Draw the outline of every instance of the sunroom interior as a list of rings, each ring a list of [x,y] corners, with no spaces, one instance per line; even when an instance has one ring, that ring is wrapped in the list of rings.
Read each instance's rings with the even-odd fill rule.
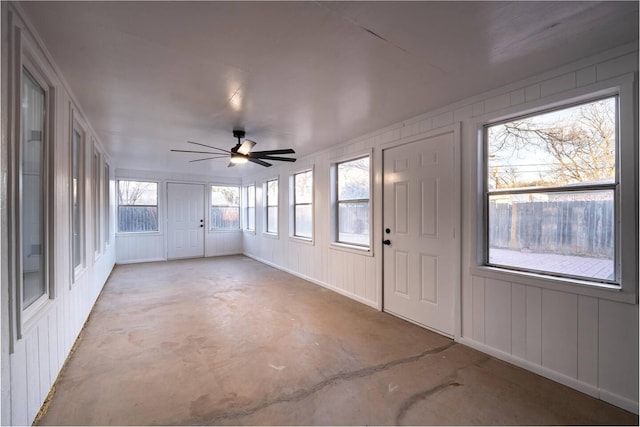
[[[332,346],[318,381],[300,390],[317,390],[446,351],[469,351],[476,370],[485,356],[574,390],[631,418],[557,418],[555,423],[638,423],[638,208],[638,2],[208,2],[2,2],[1,231],[2,425],[26,425],[52,417],[66,372],[72,372],[73,356],[95,334],[125,334],[97,323],[108,306],[116,323],[153,276],[162,286],[153,303],[176,319],[187,316],[196,330],[195,308],[168,298],[182,286],[196,293],[242,280],[255,281],[245,291],[264,303],[263,310],[305,312],[294,304],[328,304],[336,312],[317,314],[357,325],[348,335],[354,344],[364,336],[385,336],[396,360],[376,356],[376,364],[366,365],[367,346],[347,364],[331,360]],[[105,418],[51,418],[78,424],[403,424],[456,423],[457,418],[426,418],[406,412],[440,393],[465,393],[472,402],[483,391],[464,392],[465,381],[448,379],[449,388],[437,386],[392,404],[358,398],[354,402],[380,406],[379,418],[355,415],[328,417],[322,399],[313,400],[314,411],[286,408],[274,416],[273,404],[315,398],[293,388],[257,405],[228,416],[206,411],[203,416],[117,418],[118,408],[95,408]],[[554,423],[554,418],[478,418],[466,418],[463,423]],[[263,362],[268,375],[287,375],[293,363]],[[225,325],[224,307],[211,305],[211,322]],[[414,352],[394,354],[391,331]],[[384,394],[404,393],[401,383],[388,382]],[[250,345],[253,332],[231,329]],[[412,346],[423,339],[436,350]],[[205,395],[194,388],[193,402]],[[275,335],[276,322],[265,329]]]

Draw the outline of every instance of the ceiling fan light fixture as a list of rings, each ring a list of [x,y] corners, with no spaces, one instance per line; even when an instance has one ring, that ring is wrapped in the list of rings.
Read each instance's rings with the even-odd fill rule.
[[[232,153],[230,159],[231,163],[238,164],[243,164],[248,162],[248,157],[244,155],[235,153]]]

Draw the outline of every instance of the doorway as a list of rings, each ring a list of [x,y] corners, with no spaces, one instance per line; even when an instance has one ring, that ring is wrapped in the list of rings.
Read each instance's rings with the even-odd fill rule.
[[[167,257],[170,259],[200,257],[204,257],[204,235],[205,231],[204,216],[204,185],[198,184],[168,183],[168,246]]]
[[[439,132],[409,143],[383,150],[383,306],[385,311],[448,336],[455,336],[456,288],[459,284],[460,249],[459,238],[459,189],[457,155],[459,144],[459,133],[452,128],[447,131]]]

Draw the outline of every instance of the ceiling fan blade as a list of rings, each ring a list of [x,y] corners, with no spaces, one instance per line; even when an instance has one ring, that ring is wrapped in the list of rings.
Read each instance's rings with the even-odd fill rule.
[[[256,143],[253,141],[247,139],[243,141],[243,142],[237,150],[237,153],[245,155],[247,155]]]
[[[212,152],[199,151],[185,150],[172,149],[169,151],[174,152],[195,153],[204,154],[209,154],[218,155],[218,154],[222,155],[222,153]]]
[[[295,154],[295,150],[288,148],[290,149],[265,150],[267,151],[256,151],[251,153],[252,155],[256,154],[261,155],[267,155],[288,154]]]
[[[222,156],[218,156],[205,158],[193,160],[188,161],[190,162],[196,162],[213,159],[228,158],[228,156],[226,155]]]
[[[187,141],[187,143],[198,145],[206,147],[220,151],[227,153],[230,153],[230,151],[222,149],[208,145],[191,141]]]
[[[271,164],[255,158],[250,157],[248,160],[251,162],[261,165],[262,166],[269,167],[273,166]]]
[[[254,156],[252,152],[249,156],[249,160],[254,159],[261,159],[277,161],[294,162],[297,160],[294,158],[281,157],[277,156],[272,156],[262,155]]]
[[[230,162],[227,167],[235,167],[236,165],[235,163],[231,162]]]

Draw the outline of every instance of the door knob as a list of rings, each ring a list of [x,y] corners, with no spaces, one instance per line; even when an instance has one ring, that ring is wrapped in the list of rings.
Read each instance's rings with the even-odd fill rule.
[[[202,224],[200,224],[201,229],[204,225]]]
[[[391,241],[388,239],[384,240],[383,239],[383,244],[386,245],[391,245]]]

